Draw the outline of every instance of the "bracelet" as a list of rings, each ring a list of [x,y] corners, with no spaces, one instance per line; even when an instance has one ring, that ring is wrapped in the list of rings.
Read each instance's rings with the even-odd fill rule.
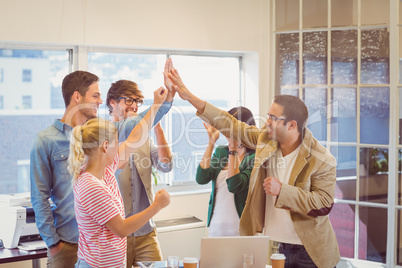
[[[237,151],[236,150],[235,150],[228,151],[228,154],[231,155],[236,155],[237,153]]]

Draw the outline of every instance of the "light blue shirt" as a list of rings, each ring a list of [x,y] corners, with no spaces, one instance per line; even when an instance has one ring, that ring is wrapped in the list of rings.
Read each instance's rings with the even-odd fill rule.
[[[35,215],[36,224],[42,238],[48,247],[56,243],[60,240],[72,243],[78,243],[78,237],[79,233],[74,210],[74,200],[72,184],[72,177],[67,168],[68,166],[67,159],[69,155],[69,150],[70,144],[69,137],[72,127],[56,119],[53,124],[44,130],[38,133],[31,150],[30,163],[31,200]],[[149,108],[135,117],[115,123],[119,134],[119,141],[124,141],[128,136],[131,131],[147,113]],[[153,125],[157,124],[166,113],[171,109],[172,102],[165,102],[157,112]],[[54,205],[50,206],[49,197]]]

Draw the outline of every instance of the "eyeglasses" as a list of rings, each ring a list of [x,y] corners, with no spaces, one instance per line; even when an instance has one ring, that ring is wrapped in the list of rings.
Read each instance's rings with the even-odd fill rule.
[[[143,104],[143,100],[139,99],[135,99],[130,97],[119,97],[118,100],[123,99],[124,99],[125,104],[129,106],[130,106],[135,102],[137,107],[139,107]]]
[[[286,118],[283,118],[279,117],[279,118],[276,116],[268,113],[268,119],[269,117],[270,121],[275,122],[281,120],[286,120]]]

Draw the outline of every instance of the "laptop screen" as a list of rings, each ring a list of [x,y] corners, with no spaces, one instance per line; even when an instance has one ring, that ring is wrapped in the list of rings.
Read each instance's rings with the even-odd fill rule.
[[[250,253],[254,255],[254,267],[258,268],[262,267],[266,267],[268,255],[269,241],[269,236],[238,236],[234,237],[211,237],[201,238],[201,249],[200,268],[243,268],[243,254]]]

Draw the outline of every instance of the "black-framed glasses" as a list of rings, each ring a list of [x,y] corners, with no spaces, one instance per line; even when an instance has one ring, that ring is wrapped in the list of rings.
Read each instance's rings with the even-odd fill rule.
[[[286,118],[280,117],[278,117],[274,115],[268,113],[268,115],[267,113],[269,120],[270,118],[270,121],[274,122],[282,120],[286,120]]]
[[[130,106],[135,102],[137,107],[139,107],[143,104],[143,100],[139,99],[135,99],[130,97],[119,97],[118,100],[123,99],[124,99],[125,104],[129,106]]]

